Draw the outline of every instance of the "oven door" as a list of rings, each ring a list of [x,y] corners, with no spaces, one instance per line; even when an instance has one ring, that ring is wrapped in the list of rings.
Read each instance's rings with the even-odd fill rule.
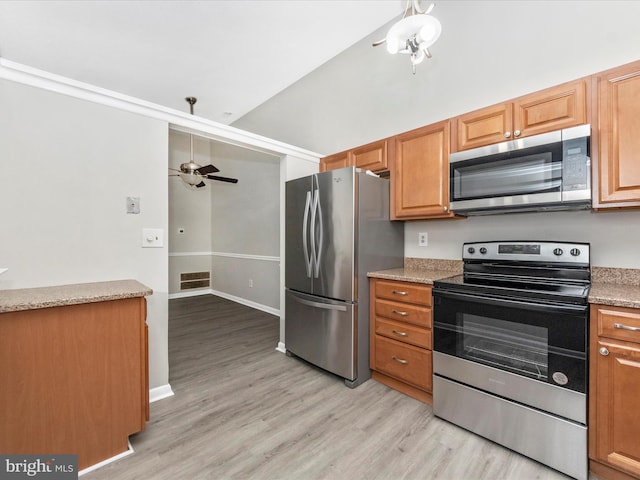
[[[587,328],[588,306],[538,304],[517,299],[489,298],[473,294],[434,290],[434,351],[530,379],[586,394],[587,368]]]

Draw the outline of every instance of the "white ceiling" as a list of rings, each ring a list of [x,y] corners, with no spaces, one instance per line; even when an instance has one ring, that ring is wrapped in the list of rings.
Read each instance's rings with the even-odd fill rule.
[[[32,67],[183,111],[189,111],[185,96],[196,96],[195,114],[221,123],[230,124],[330,59],[401,14],[406,0],[296,0],[122,1],[0,0],[0,57]]]

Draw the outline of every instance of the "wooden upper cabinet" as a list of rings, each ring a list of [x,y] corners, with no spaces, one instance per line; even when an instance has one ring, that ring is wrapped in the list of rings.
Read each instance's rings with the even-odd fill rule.
[[[350,156],[348,151],[346,151],[331,155],[320,159],[320,166],[319,171],[322,172],[347,167],[353,165],[352,160]]]
[[[484,146],[505,141],[539,134],[588,123],[589,115],[588,93],[589,83],[587,79],[580,79],[518,98],[510,102],[499,104],[462,115],[453,119],[453,132],[452,151],[460,151]]]
[[[485,108],[456,117],[453,122],[453,134],[452,151],[458,151],[465,150],[505,141],[505,132],[510,132],[512,124],[512,116],[513,108],[511,103],[506,103]]]
[[[640,207],[640,61],[597,74],[594,78],[595,89],[597,93],[597,131],[592,137],[592,159],[596,151],[594,164],[593,205],[595,209],[611,208]]]
[[[353,163],[356,167],[375,172],[385,171],[389,169],[389,159],[393,154],[393,147],[394,143],[393,139],[385,139],[383,140],[374,142],[354,149],[349,151],[353,158]]]
[[[449,171],[448,167],[450,136],[450,121],[445,121],[413,130],[395,137],[395,165],[391,179],[391,219],[409,219],[453,217],[449,209]]]
[[[390,138],[378,141],[325,157],[320,160],[320,172],[352,166],[377,173],[389,170],[391,161],[393,157],[393,138]]]

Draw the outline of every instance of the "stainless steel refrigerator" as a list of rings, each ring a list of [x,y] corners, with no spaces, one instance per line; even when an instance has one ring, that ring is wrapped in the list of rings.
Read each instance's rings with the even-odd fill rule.
[[[390,180],[368,174],[353,167],[347,167],[286,182],[285,344],[288,355],[292,354],[345,379],[346,385],[353,388],[370,378],[369,357],[369,283],[366,272],[402,266],[404,261],[404,223],[389,221]]]

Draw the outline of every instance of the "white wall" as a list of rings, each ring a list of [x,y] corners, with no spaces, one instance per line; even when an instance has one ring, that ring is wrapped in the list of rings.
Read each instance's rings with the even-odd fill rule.
[[[0,265],[10,269],[0,279],[0,289],[18,288],[125,279],[135,279],[155,290],[148,298],[150,387],[156,387],[168,384],[167,333],[167,248],[141,248],[143,226],[167,230],[167,123],[138,115],[5,80],[0,80]],[[126,196],[137,196],[141,198],[140,215],[126,214]]]
[[[169,222],[168,245],[170,254],[169,259],[169,293],[174,294],[180,291],[180,273],[201,272],[210,272],[211,268],[211,190],[207,188],[192,188],[188,186],[178,177],[168,177],[169,195]],[[169,134],[169,167],[178,169],[180,164],[190,161],[190,140],[188,134],[171,130]],[[194,135],[194,160],[201,165],[210,164],[210,144],[209,140]],[[183,228],[185,233],[178,235],[178,228]],[[195,289],[188,292],[193,292],[200,289]]]
[[[636,27],[640,12],[640,1],[462,1],[444,0],[437,3],[433,13],[443,24],[442,36],[432,48],[433,57],[417,67],[417,73],[412,75],[408,56],[390,56],[384,47],[372,48],[370,42],[384,37],[390,25],[382,28],[237,121],[234,126],[327,154],[333,153],[421,126],[638,59],[640,50],[640,30]],[[556,212],[541,214],[517,214],[472,218],[466,220],[405,222],[405,256],[460,259],[462,241],[519,238],[578,240],[593,242],[593,265],[640,268],[640,258],[631,242],[639,236],[640,211],[626,211],[595,214]],[[428,247],[417,248],[417,234],[424,230],[430,234]]]
[[[170,255],[169,266],[171,296],[180,294],[179,278],[181,272],[211,271],[211,288],[187,290],[188,294],[211,292],[275,313],[280,309],[279,282],[279,247],[280,243],[279,212],[280,157],[203,138],[196,135],[194,139],[194,160],[201,165],[214,164],[220,171],[216,175],[239,179],[237,184],[207,180],[207,186],[199,189],[188,188],[177,176],[169,178],[170,212],[169,227]],[[170,134],[170,165],[174,168],[189,160],[189,134],[173,131]],[[183,228],[185,233],[178,234],[178,228]]]
[[[239,179],[239,183],[211,182],[212,206],[212,252],[213,289],[228,296],[243,299],[272,313],[277,313],[280,308],[279,290],[279,248],[280,244],[279,219],[280,157],[240,148],[229,144],[213,143],[211,147],[212,162],[221,170],[217,175]]]

